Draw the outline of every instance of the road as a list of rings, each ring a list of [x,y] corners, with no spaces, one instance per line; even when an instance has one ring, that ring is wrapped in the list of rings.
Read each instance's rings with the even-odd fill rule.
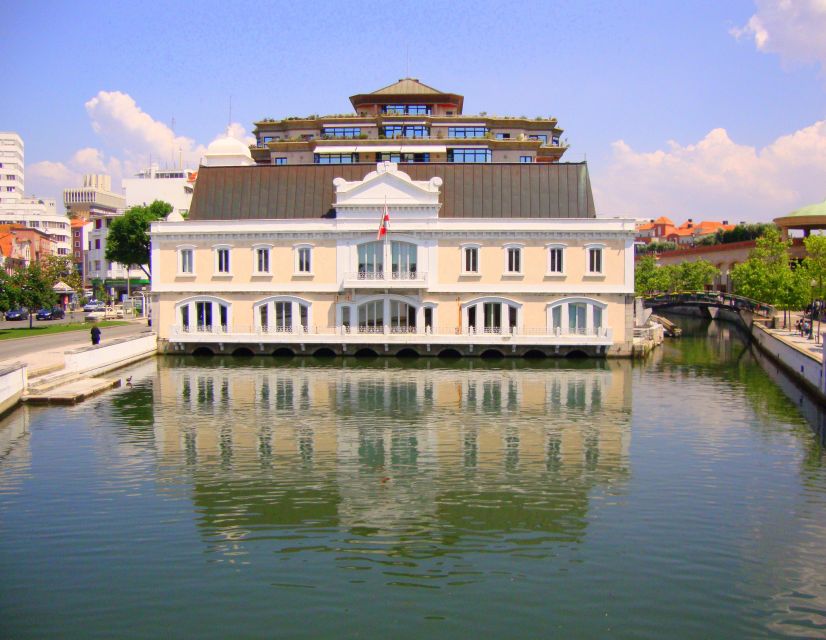
[[[0,361],[14,360],[35,352],[64,350],[91,345],[89,329],[61,333],[12,339],[0,340]],[[101,344],[111,340],[137,334],[149,330],[146,321],[136,321],[124,326],[106,327],[101,328]],[[4,322],[0,324],[0,328],[18,327],[28,327],[28,320],[23,323],[11,322]],[[47,324],[46,322],[40,323],[35,322],[35,326]]]

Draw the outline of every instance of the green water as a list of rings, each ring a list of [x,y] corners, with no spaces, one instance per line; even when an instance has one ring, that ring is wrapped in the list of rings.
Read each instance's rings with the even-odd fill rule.
[[[826,637],[826,469],[817,431],[820,412],[769,367],[765,371],[727,325],[694,324],[691,335],[668,344],[645,363],[581,361],[382,360],[162,359],[131,367],[132,384],[71,408],[23,408],[0,422],[0,638],[468,638],[715,638]]]

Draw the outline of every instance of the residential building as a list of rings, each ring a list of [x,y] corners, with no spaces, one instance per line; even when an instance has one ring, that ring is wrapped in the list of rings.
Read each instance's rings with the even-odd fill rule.
[[[40,230],[21,224],[0,224],[0,252],[3,258],[3,267],[8,271],[21,267],[25,267],[34,262],[41,262],[48,256],[55,255],[55,241],[53,236]]]
[[[24,197],[24,144],[19,135],[13,132],[0,132],[0,203],[16,202]]]
[[[100,174],[89,174],[84,176],[82,186],[78,188],[68,188],[63,190],[63,201],[67,214],[71,218],[72,240],[72,256],[75,267],[87,286],[92,279],[106,280],[116,276],[109,269],[103,268],[93,271],[89,269],[90,264],[94,266],[94,261],[88,262],[85,258],[85,250],[90,246],[88,234],[94,227],[107,228],[113,218],[121,214],[125,205],[125,199],[111,190],[111,176]],[[101,248],[101,255],[105,250],[106,235],[104,231],[98,238]]]
[[[324,116],[292,117],[280,120],[265,119],[255,123],[256,146],[251,152],[258,164],[337,164],[390,162],[403,163],[511,163],[558,162],[567,148],[555,118],[538,118],[463,114],[463,96],[434,89],[413,78],[404,78],[393,84],[370,93],[351,96],[354,113]]]
[[[399,164],[395,162],[250,166],[251,152],[241,143],[227,139],[213,143],[201,168],[188,219],[175,214],[152,226],[152,312],[162,351],[185,353],[355,353],[398,354],[411,350],[424,355],[568,355],[629,356],[633,335],[634,255],[634,220],[596,218],[587,164],[498,162],[480,163],[438,162]]]
[[[662,216],[658,218],[639,223],[636,229],[636,238],[638,242],[647,244],[651,242],[672,242],[679,245],[692,246],[703,239],[714,235],[719,231],[725,231],[734,229],[736,225],[729,224],[727,220],[721,222],[715,221],[703,221],[696,223],[691,218],[677,227],[668,217]]]
[[[122,180],[124,198],[126,207],[151,204],[154,200],[161,200],[171,204],[174,212],[181,214],[185,217],[190,207],[194,185],[197,177],[197,171],[183,168],[161,169],[155,163],[148,168],[141,171],[132,178],[127,178]]]

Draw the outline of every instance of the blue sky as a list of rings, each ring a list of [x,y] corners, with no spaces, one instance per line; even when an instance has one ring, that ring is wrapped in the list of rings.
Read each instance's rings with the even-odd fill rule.
[[[350,111],[348,95],[372,91],[408,74],[415,77],[442,90],[465,94],[465,112],[557,117],[571,145],[565,160],[589,159],[598,210],[604,215],[693,217],[711,219],[767,219],[826,197],[826,43],[826,7],[818,0],[775,0],[580,2],[335,3],[197,2],[150,3],[20,2],[0,25],[0,53],[8,63],[4,95],[0,103],[0,129],[20,132],[26,144],[26,191],[56,198],[84,172],[109,171],[117,181],[152,158],[171,159],[175,148],[196,163],[203,147],[227,128],[231,95],[233,134],[243,138],[257,118]]]

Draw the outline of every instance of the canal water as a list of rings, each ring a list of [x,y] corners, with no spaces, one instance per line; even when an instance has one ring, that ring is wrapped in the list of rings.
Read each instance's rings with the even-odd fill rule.
[[[130,368],[131,384],[72,408],[21,408],[0,423],[0,638],[381,638],[726,638],[826,637],[826,474],[817,409],[777,372],[762,366],[730,325],[694,323],[687,337],[668,343],[645,362],[467,360],[158,359]]]

